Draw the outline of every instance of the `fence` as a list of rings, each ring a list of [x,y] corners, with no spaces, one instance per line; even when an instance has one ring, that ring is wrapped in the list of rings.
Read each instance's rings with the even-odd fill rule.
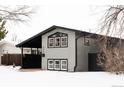
[[[15,64],[17,66],[21,65],[21,54],[4,54],[1,58],[1,64],[4,65],[11,65]]]

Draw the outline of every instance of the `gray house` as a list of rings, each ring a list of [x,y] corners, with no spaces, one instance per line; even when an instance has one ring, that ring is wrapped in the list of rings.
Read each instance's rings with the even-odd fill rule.
[[[57,26],[53,26],[32,37],[24,41],[17,45],[16,46],[21,48],[22,56],[22,68],[40,68],[43,70],[62,71],[90,71],[88,70],[92,71],[97,70],[96,57],[96,55],[98,51],[98,49],[95,37],[97,35],[87,32],[73,29]],[[22,50],[26,48],[30,48],[31,49],[31,53],[29,54],[25,54]]]

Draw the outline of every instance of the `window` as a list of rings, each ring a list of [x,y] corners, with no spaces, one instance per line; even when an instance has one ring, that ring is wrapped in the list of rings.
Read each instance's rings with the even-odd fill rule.
[[[29,51],[31,50],[27,50],[27,53],[31,52]]]
[[[67,71],[68,67],[68,63],[67,59],[49,59],[48,62],[48,70],[60,70]]]
[[[38,55],[42,54],[42,50],[39,48],[37,52],[37,54],[40,54]]]
[[[49,47],[54,47],[54,38],[49,38]]]
[[[37,50],[33,50],[32,49],[31,54],[37,54]]]
[[[54,69],[56,70],[60,70],[60,60],[54,60]]]
[[[68,42],[67,41],[67,37],[61,37],[61,45],[62,47],[66,47]]]
[[[48,37],[48,47],[50,48],[54,48],[59,47],[57,48],[66,47],[68,46],[68,35],[64,33],[58,32],[57,32],[49,36]]]
[[[67,70],[67,60],[61,60],[61,70]]]
[[[53,68],[54,70],[54,60],[48,60],[48,69],[52,70]]]
[[[56,37],[55,40],[55,47],[60,47],[60,37]]]
[[[90,44],[90,38],[86,38],[85,36],[84,41],[84,45],[89,46]]]

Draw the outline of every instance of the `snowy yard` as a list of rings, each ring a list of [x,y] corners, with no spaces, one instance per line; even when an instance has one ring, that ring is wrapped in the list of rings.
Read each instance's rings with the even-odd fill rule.
[[[21,70],[20,71],[19,67],[14,68],[11,66],[0,66],[0,86],[109,86],[120,87],[124,87],[124,75],[114,75],[109,73],[103,72],[68,72],[50,71],[43,71],[39,69]]]

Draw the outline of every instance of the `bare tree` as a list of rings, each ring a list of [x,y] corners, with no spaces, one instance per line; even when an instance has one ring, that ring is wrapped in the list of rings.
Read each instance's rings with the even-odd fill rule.
[[[1,21],[0,22],[1,23],[3,24],[1,25],[0,26],[0,40],[4,38],[6,36],[7,32],[5,27],[5,23],[8,21],[17,22],[15,23],[20,22],[22,22],[20,23],[26,22],[30,20],[32,14],[35,13],[35,8],[27,5],[18,5],[14,7],[10,6],[0,6],[0,20],[3,20]],[[13,36],[14,41],[17,37]],[[3,28],[5,31],[2,31]]]
[[[23,41],[19,38],[18,37],[16,33],[13,33],[11,38],[11,42],[12,41],[15,43],[21,43]]]
[[[18,41],[17,40],[17,34],[13,33],[12,36],[11,40],[14,42]]]
[[[102,21],[103,24],[102,25],[101,31],[103,31],[101,32],[105,31],[106,35],[117,35],[121,38],[123,32],[124,26],[124,6],[120,5],[116,5],[118,6],[109,6],[108,11],[107,9],[104,17]]]
[[[19,22],[26,22],[29,18],[30,20],[31,13],[32,15],[35,11],[35,9],[33,7],[25,5],[18,5],[14,7],[10,6],[5,6],[7,7],[3,6],[0,6],[0,15],[2,18],[2,19],[7,21],[7,20]]]
[[[108,11],[107,9],[104,17],[102,20],[102,23],[101,32],[103,32],[107,35],[100,37],[99,38],[99,42],[100,52],[98,56],[98,61],[101,66],[104,67],[105,70],[110,72],[123,73],[124,73],[124,48],[123,48],[124,46],[122,42],[124,42],[122,39],[124,30],[124,6],[122,5],[116,5],[112,6],[108,6]],[[113,37],[116,36],[120,39],[115,38],[111,38]]]

